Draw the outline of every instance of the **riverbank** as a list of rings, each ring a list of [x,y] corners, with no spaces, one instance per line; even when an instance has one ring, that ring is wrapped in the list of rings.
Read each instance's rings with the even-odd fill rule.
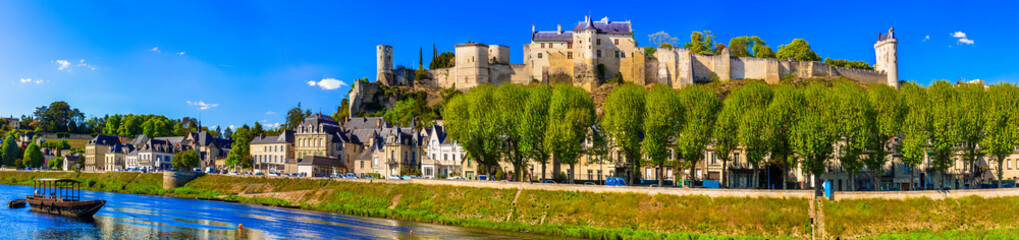
[[[89,190],[222,200],[258,204],[284,206],[354,215],[386,218],[518,232],[538,233],[556,236],[603,239],[809,239],[812,234],[810,199],[791,197],[710,197],[694,195],[650,194],[616,192],[562,191],[375,182],[371,183],[325,180],[208,175],[200,177],[180,188],[163,191],[161,174],[116,173],[25,172],[0,172],[0,184],[32,185],[30,180],[41,177],[74,178],[85,183],[84,188]],[[893,239],[921,236],[1009,236],[1010,230],[983,231],[979,229],[1016,229],[1017,197],[987,198],[969,197],[961,199],[927,200],[925,205],[922,200],[884,200],[878,199],[844,200],[838,202],[820,201],[828,238],[882,237]],[[957,204],[967,204],[953,209],[947,207]]]

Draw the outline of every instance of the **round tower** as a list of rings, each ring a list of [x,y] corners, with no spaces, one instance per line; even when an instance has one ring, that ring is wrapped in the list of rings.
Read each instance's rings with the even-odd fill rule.
[[[470,88],[482,83],[489,83],[489,46],[485,44],[468,42],[469,43],[455,45],[455,84],[458,89],[463,89]]]
[[[491,64],[510,64],[510,49],[508,46],[498,45],[489,45],[488,54],[489,59]]]
[[[885,72],[887,76],[887,85],[897,88],[899,87],[899,82],[897,72],[897,40],[894,34],[894,28],[890,28],[886,34],[880,34],[874,47],[876,55],[876,62],[874,66],[875,70]]]
[[[392,72],[393,68],[392,53],[392,46],[384,45],[377,45],[377,74],[376,81],[381,82],[385,84],[389,84],[393,76]]]

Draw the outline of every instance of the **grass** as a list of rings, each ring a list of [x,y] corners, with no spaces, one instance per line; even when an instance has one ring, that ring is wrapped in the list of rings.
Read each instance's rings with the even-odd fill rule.
[[[844,200],[837,202],[824,202],[826,231],[832,236],[848,238],[873,237],[896,233],[927,232],[917,236],[935,235],[956,236],[955,234],[966,234],[985,229],[1013,229],[1019,227],[1019,197],[1008,197],[986,198],[972,196],[963,198],[935,200],[928,198],[916,198],[901,200],[867,199],[861,200]],[[906,235],[895,235],[896,238],[911,239]]]

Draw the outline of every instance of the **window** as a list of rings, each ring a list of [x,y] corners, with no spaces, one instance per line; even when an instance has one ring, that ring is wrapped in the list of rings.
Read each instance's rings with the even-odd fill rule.
[[[541,43],[541,48],[545,48],[545,43]]]
[[[594,179],[594,177],[593,170],[588,170],[588,180]]]
[[[570,43],[567,43],[567,49],[572,49],[572,44],[573,46],[572,42],[568,42]]]
[[[596,39],[596,45],[600,45],[601,43],[601,39]]]
[[[715,154],[711,153],[709,153],[711,161],[711,164],[717,164],[717,158]]]
[[[600,58],[601,56],[602,58],[602,52],[601,50],[597,50],[597,54],[596,56]]]
[[[618,58],[620,57],[620,52],[619,51],[615,51],[615,57]]]
[[[537,56],[537,58],[541,59],[542,57],[542,53],[538,53]]]
[[[615,39],[614,42],[615,45],[619,45],[619,39]]]
[[[739,162],[740,156],[740,154],[739,153],[735,153],[734,155],[733,162],[734,160],[734,164],[735,162]]]
[[[569,59],[573,59],[573,54],[572,52],[568,52],[567,54],[567,58]]]
[[[446,154],[442,155],[444,156],[443,159],[444,160],[448,160],[448,155]]]
[[[602,179],[603,178],[602,174],[603,174],[602,170],[597,170],[597,175],[598,179]]]

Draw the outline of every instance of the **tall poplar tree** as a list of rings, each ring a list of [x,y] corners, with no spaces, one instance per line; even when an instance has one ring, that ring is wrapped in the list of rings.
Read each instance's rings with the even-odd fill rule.
[[[984,118],[983,131],[985,135],[980,144],[982,149],[986,154],[990,155],[997,166],[995,175],[997,176],[999,188],[1003,177],[1004,159],[1010,155],[1019,144],[1019,88],[1012,84],[1008,83],[999,83],[990,86],[987,93],[987,111]]]
[[[552,149],[553,157],[570,166],[569,180],[572,184],[575,174],[575,166],[579,161],[579,156],[583,152],[582,143],[595,119],[593,102],[584,89],[566,84],[556,85],[553,91],[549,108],[549,121],[546,137],[546,149]]]
[[[550,151],[545,148],[545,138],[549,115],[548,111],[552,90],[550,85],[540,84],[528,88],[529,94],[525,104],[523,112],[520,113],[521,122],[518,126],[521,137],[520,146],[521,150],[527,158],[541,164],[541,181],[545,180],[546,169],[550,156]]]
[[[916,187],[912,183],[917,167],[923,162],[928,141],[930,122],[928,107],[927,90],[921,86],[914,83],[906,83],[901,86],[900,94],[901,101],[906,110],[902,127],[901,160],[908,168],[910,174],[911,190]]]
[[[799,114],[806,102],[801,91],[789,85],[781,84],[773,86],[773,98],[767,109],[767,134],[771,143],[770,146],[770,164],[776,164],[782,171],[782,184],[779,185],[784,190],[791,167],[797,166],[797,158],[794,156],[791,141],[792,129],[798,118]]]
[[[940,189],[945,187],[945,176],[947,169],[954,165],[953,156],[956,152],[955,146],[959,143],[961,138],[958,127],[960,120],[960,110],[958,94],[950,83],[943,81],[936,81],[928,90],[928,101],[930,104],[930,115],[931,119],[929,141],[930,145],[929,156],[932,170],[939,172],[941,179],[938,185]]]
[[[669,149],[672,145],[672,139],[676,137],[681,129],[684,117],[684,113],[680,99],[677,92],[668,86],[662,85],[655,85],[648,94],[646,94],[643,129],[645,136],[641,144],[641,150],[650,162],[649,163],[657,167],[656,176],[658,180],[658,185],[662,186],[664,183],[663,175],[666,165],[673,165],[668,161],[672,158]],[[690,178],[693,179],[693,171]]]
[[[837,158],[842,167],[849,174],[849,189],[855,189],[856,175],[862,170],[864,165],[862,157],[869,146],[869,142],[872,137],[870,134],[873,127],[873,111],[869,101],[869,97],[864,89],[852,82],[847,82],[843,81],[835,84],[832,89],[837,101],[836,110],[836,121],[837,131],[840,138],[840,143],[837,148]]]
[[[645,108],[645,96],[646,92],[643,87],[630,84],[624,84],[616,87],[609,95],[604,104],[603,108],[604,114],[602,120],[602,125],[605,129],[607,134],[614,141],[615,145],[625,156],[625,164],[630,167],[631,174],[628,179],[631,184],[640,177],[640,161],[641,157],[640,148],[640,144],[644,136],[643,129],[643,120]]]
[[[792,129],[792,144],[794,152],[799,155],[803,168],[813,176],[815,194],[820,195],[821,174],[825,172],[828,161],[832,156],[834,151],[833,145],[838,139],[835,111],[837,102],[832,91],[821,84],[810,84],[804,91],[804,96],[807,101],[803,109],[798,115],[797,120]]]
[[[676,142],[677,150],[682,159],[690,166],[690,172],[694,173],[697,162],[704,158],[706,146],[711,142],[711,134],[715,124],[716,116],[722,105],[716,94],[709,89],[701,85],[694,85],[683,88],[680,92],[680,102],[684,111],[683,118],[682,128]],[[692,180],[689,187],[693,187]]]
[[[899,96],[899,92],[889,86],[882,84],[876,84],[868,86],[868,96],[874,112],[874,127],[870,129],[870,134],[873,139],[870,142],[868,156],[864,161],[865,165],[871,173],[873,178],[873,182],[872,191],[880,191],[880,177],[883,171],[884,166],[889,160],[890,151],[889,147],[898,147],[898,144],[891,144],[895,137],[899,136],[901,129],[905,110]]]

